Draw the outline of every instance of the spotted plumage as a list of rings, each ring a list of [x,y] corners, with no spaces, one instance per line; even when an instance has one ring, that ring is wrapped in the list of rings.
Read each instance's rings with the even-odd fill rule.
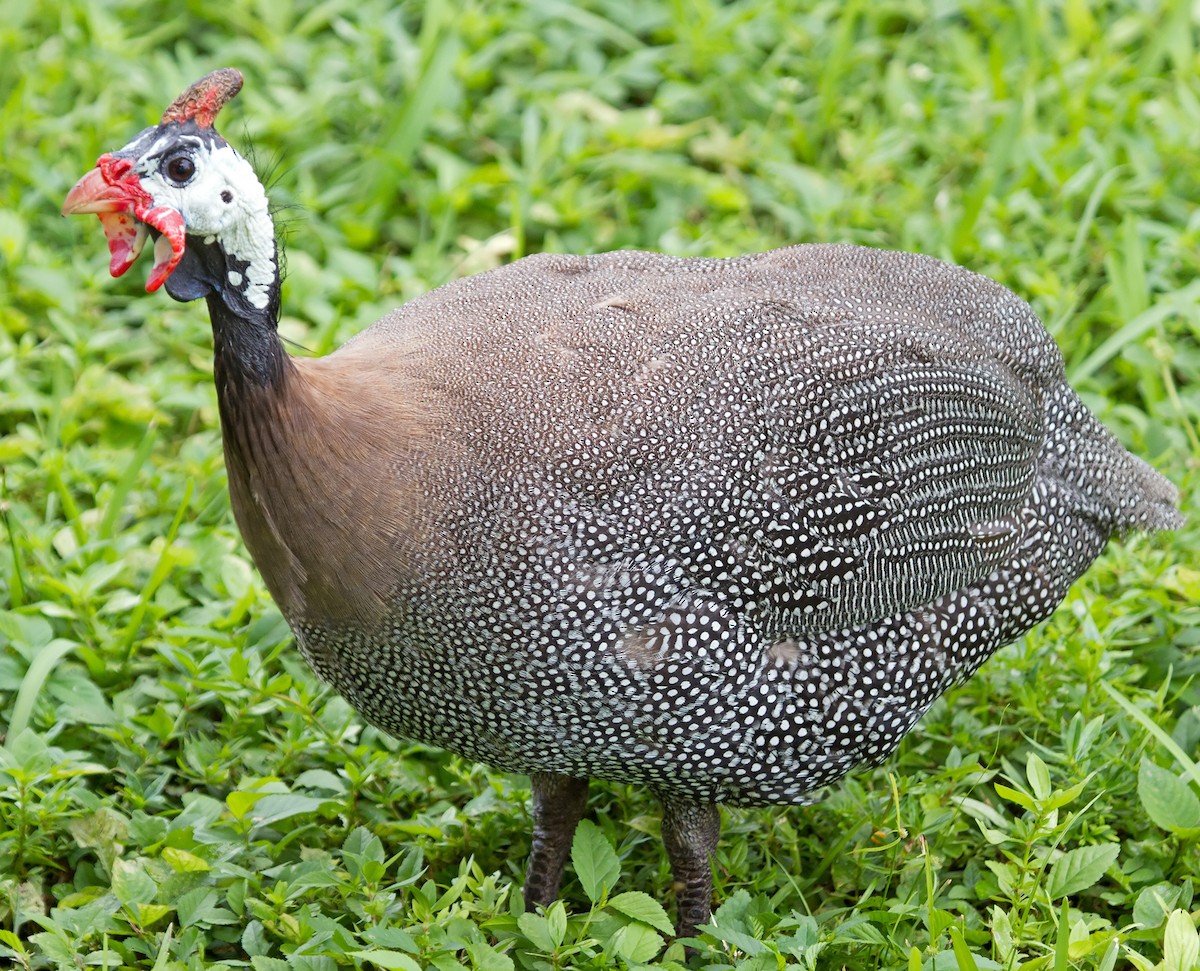
[[[426,456],[403,476],[420,484],[421,546],[408,552],[413,568],[387,599],[394,606],[371,631],[301,620],[298,642],[315,668],[375,724],[516,772],[545,771],[639,783],[699,800],[745,804],[797,802],[859,763],[882,760],[941,692],[1050,613],[1115,530],[1170,522],[1172,492],[1096,423],[1063,381],[1061,355],[1025,303],[991,281],[928,258],[851,247],[804,246],[732,260],[682,260],[646,253],[534,258],[444,287],[388,316],[339,351],[385,359],[402,347],[408,380],[437,391],[442,408]],[[1065,449],[1086,449],[1089,461],[1062,462]]]
[[[399,309],[325,359],[291,360],[274,334],[280,287],[264,197],[248,165],[211,130],[212,118],[241,82],[220,71],[181,96],[158,127],[109,157],[71,193],[66,210],[100,212],[113,245],[127,245],[130,213],[175,212],[190,231],[165,279],[172,297],[209,301],[232,504],[247,544],[313,668],[378,726],[534,778],[535,836],[527,892],[539,904],[553,899],[590,776],[648,786],[664,801],[664,841],[680,884],[680,932],[689,934],[709,913],[708,859],[717,838],[716,804],[800,803],[856,766],[884,759],[939,695],[1052,611],[1114,533],[1177,525],[1174,488],[1105,431],[1064,381],[1062,355],[1028,306],[1000,284],[928,257],[847,246],[804,245],[730,260],[679,259],[650,253],[534,257],[445,286]],[[160,185],[182,153],[195,177]]]

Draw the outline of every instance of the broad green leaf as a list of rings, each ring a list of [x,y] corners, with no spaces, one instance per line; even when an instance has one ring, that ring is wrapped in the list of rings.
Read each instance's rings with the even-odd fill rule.
[[[726,898],[716,910],[710,923],[724,928],[747,929],[747,914],[753,901],[746,888],[740,888]]]
[[[218,905],[218,895],[216,889],[201,886],[183,894],[175,903],[180,925],[186,927],[196,923],[215,925],[222,925],[234,923],[235,919],[231,912]]]
[[[1163,576],[1162,581],[1164,586],[1175,591],[1192,603],[1200,603],[1200,571],[1181,564],[1176,564]]]
[[[58,934],[49,932],[30,934],[29,941],[40,949],[49,957],[67,967],[72,967],[78,955],[76,950]]]
[[[1077,848],[1067,852],[1053,864],[1046,882],[1046,893],[1053,900],[1080,892],[1093,886],[1116,860],[1120,851],[1119,843],[1107,843]]]
[[[1160,926],[1172,910],[1177,908],[1181,895],[1181,888],[1168,883],[1163,882],[1145,888],[1139,892],[1133,908],[1133,918],[1138,924],[1147,929]]]
[[[988,860],[985,865],[996,876],[999,888],[1002,894],[1010,897],[1015,890],[1018,880],[1018,871],[1015,864],[998,862],[994,860]]]
[[[409,933],[401,928],[389,927],[376,927],[366,931],[363,936],[369,941],[385,949],[397,949],[413,953],[419,953],[420,947]]]
[[[249,922],[246,926],[241,938],[242,949],[251,957],[265,955],[270,949],[271,945],[262,922],[256,919]]]
[[[650,928],[638,923],[633,923],[620,928],[613,937],[613,949],[630,964],[641,964],[650,961],[661,951],[665,940],[658,933]]]
[[[1200,706],[1193,706],[1181,715],[1171,733],[1172,740],[1181,748],[1186,751],[1193,751],[1200,746]]]
[[[1076,799],[1084,789],[1088,780],[1083,781],[1065,790],[1057,790],[1053,793],[1051,798],[1045,802],[1045,808],[1051,810],[1062,808]]]
[[[339,966],[333,957],[328,955],[302,954],[293,952],[288,959],[291,971],[338,971]],[[465,971],[462,966],[455,963],[455,971]]]
[[[1188,831],[1200,831],[1200,800],[1185,780],[1173,772],[1147,760],[1143,760],[1138,771],[1138,794],[1146,813],[1156,825],[1176,833],[1191,835]]]
[[[139,847],[146,848],[160,842],[166,838],[170,828],[167,821],[157,816],[150,816],[142,812],[135,812],[131,815],[128,827],[129,838]]]
[[[561,901],[555,901],[545,913],[549,935],[555,950],[561,946],[566,937],[567,921],[565,906]]]
[[[284,794],[271,793],[264,796],[253,804],[251,815],[257,826],[266,826],[300,814],[314,812],[329,800],[292,793]]]
[[[1039,801],[1047,800],[1052,792],[1051,780],[1048,769],[1042,759],[1035,753],[1030,753],[1027,760],[1026,775],[1035,798]]]
[[[357,951],[349,952],[349,956],[374,964],[389,971],[423,971],[420,965],[411,957],[400,952],[379,949],[381,950]]]
[[[97,948],[94,950],[90,950],[87,956],[89,962],[94,962],[94,966],[104,969],[121,967],[122,959],[122,955],[118,952],[110,948]]]
[[[955,924],[959,918],[953,913],[937,908],[929,908],[926,922],[932,938],[936,939],[940,937],[942,933]]]
[[[1155,965],[1154,962],[1127,946],[1122,952],[1122,956],[1139,971],[1163,971],[1162,965]]]
[[[129,834],[129,826],[127,821],[117,813],[110,809],[102,807],[95,812],[72,822],[69,827],[69,831],[81,847],[98,848],[111,848],[114,843],[126,842]]]
[[[240,917],[244,916],[245,908],[245,900],[248,884],[247,879],[237,879],[229,887],[225,896],[225,904]]]
[[[594,903],[599,902],[607,892],[615,886],[620,874],[620,864],[616,853],[597,825],[589,820],[582,820],[578,826],[573,839],[571,855],[576,874],[588,898]]]
[[[527,939],[540,951],[545,954],[551,954],[555,949],[555,944],[547,920],[544,916],[528,912],[518,917],[518,926]]]
[[[342,846],[342,852],[383,863],[385,856],[381,840],[369,830],[361,826],[354,829],[345,839]]]
[[[1015,803],[1025,809],[1031,811],[1035,809],[1036,801],[1029,795],[1021,791],[999,783],[994,783],[994,788],[999,796],[1007,800]]]
[[[415,883],[425,871],[425,867],[423,851],[420,846],[410,846],[403,854],[393,870],[392,883],[396,886],[402,886]]]
[[[226,804],[233,817],[238,820],[244,819],[254,806],[258,802],[265,797],[266,793],[238,790],[229,793],[226,797]]]
[[[1009,913],[995,905],[992,909],[992,932],[997,954],[1002,960],[1007,960],[1014,947],[1014,938]]]
[[[7,641],[30,661],[37,652],[51,641],[54,635],[53,627],[42,617],[25,615],[14,611],[0,610],[0,644]]]
[[[607,906],[627,916],[651,926],[665,934],[670,935],[674,933],[674,928],[661,904],[647,893],[640,891],[629,891],[617,895],[609,899]]]
[[[258,955],[251,957],[251,965],[255,971],[291,971],[290,967],[286,961],[281,959],[267,956]]]
[[[752,957],[766,952],[766,946],[749,932],[721,925],[719,921],[714,920],[710,926],[706,929],[706,933],[710,934],[714,937],[743,951]]]
[[[964,797],[959,803],[960,808],[975,819],[997,829],[1002,829],[1011,825],[1011,820],[992,805],[969,797]]]
[[[168,846],[163,849],[162,856],[176,872],[201,872],[208,871],[212,868],[209,863],[200,857],[188,851]]]
[[[152,902],[157,893],[157,887],[154,881],[145,871],[139,862],[118,859],[113,862],[112,885],[113,893],[123,905],[132,909],[138,905]]]
[[[220,573],[222,581],[229,595],[235,600],[239,600],[246,596],[247,592],[253,588],[255,580],[252,568],[246,560],[238,556],[228,556],[223,559]]]
[[[149,928],[170,914],[173,908],[166,905],[150,903],[140,903],[136,905],[137,923],[144,928]]]
[[[352,879],[374,883],[382,878],[385,868],[385,855],[382,843],[378,837],[363,827],[358,827],[348,835],[342,846],[342,858]]]
[[[1087,924],[1086,918],[1082,913],[1071,917],[1068,951],[1069,960],[1076,961],[1100,948],[1112,932],[1107,932],[1100,931],[1093,935]]]
[[[480,942],[467,946],[467,952],[470,958],[469,967],[476,971],[514,971],[514,962],[508,955],[498,952],[486,943]]]
[[[215,904],[217,899],[217,894],[215,890],[209,887],[199,887],[180,896],[176,902],[175,907],[179,921],[181,927],[187,928],[198,919],[202,918],[207,909]]]
[[[1163,971],[1195,971],[1200,963],[1200,938],[1188,912],[1181,910],[1175,910],[1168,916],[1163,946]]]
[[[0,929],[0,943],[12,949],[16,954],[23,955],[28,954],[21,939],[12,931],[5,929]]]
[[[310,769],[296,777],[294,784],[298,787],[328,790],[332,792],[343,793],[348,789],[346,779],[328,770],[320,769]]]

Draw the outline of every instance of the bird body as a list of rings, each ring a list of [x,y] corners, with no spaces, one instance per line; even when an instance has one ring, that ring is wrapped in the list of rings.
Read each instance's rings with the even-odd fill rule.
[[[1100,472],[1114,465],[1121,484],[1154,477],[1084,412],[1063,381],[1061,355],[1027,305],[982,277],[924,257],[852,247],[803,246],[732,260],[681,260],[649,253],[535,257],[443,287],[395,312],[325,359],[291,362],[270,401],[222,409],[234,509],[248,545],[312,666],[378,726],[514,771],[596,776],[737,804],[796,802],[857,764],[885,758],[932,701],[1001,646],[1049,614],[1112,532],[1167,516],[1171,494],[1125,496],[1085,467],[1060,476],[1054,462],[1058,444],[1088,442]]]
[[[145,132],[73,189],[65,211],[100,212],[121,271],[132,229],[117,216],[141,212],[164,226],[153,278],[178,299],[206,298],[213,321],[217,383],[233,511],[252,555],[312,667],[377,726],[534,778],[535,841],[526,895],[542,904],[553,898],[590,776],[648,786],[665,802],[664,838],[681,885],[680,932],[689,934],[708,914],[708,858],[716,839],[715,805],[799,803],[858,764],[882,761],[939,695],[1050,613],[1115,532],[1177,525],[1174,488],[1105,431],[1064,381],[1062,355],[1027,304],[995,282],[928,257],[849,246],[804,245],[721,261],[622,251],[592,257],[541,255],[446,285],[398,309],[324,359],[289,359],[273,330],[279,297],[274,248],[252,234],[262,206],[253,188],[230,181],[224,192],[247,201],[234,252],[223,246],[212,202],[201,208],[205,231],[179,243],[169,233],[191,178],[165,204],[156,184],[195,169],[195,184],[235,169],[228,155],[206,169],[206,153],[233,152],[210,125],[232,81],[209,76],[179,99],[156,130]]]

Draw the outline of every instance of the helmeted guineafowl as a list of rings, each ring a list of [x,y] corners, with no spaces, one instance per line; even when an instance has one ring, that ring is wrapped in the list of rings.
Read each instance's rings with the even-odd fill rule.
[[[727,260],[683,259],[640,252],[534,257],[444,286],[398,309],[325,359],[290,359],[276,334],[281,281],[267,198],[249,166],[211,127],[218,109],[241,88],[241,75],[226,69],[203,78],[122,150],[107,155],[71,191],[63,212],[98,212],[111,244],[114,274],[128,269],[149,232],[157,237],[151,282],[178,300],[206,298],[213,323],[217,384],[233,508],[247,545],[312,667],[379,727],[533,778],[535,832],[526,897],[543,905],[554,898],[590,776],[648,786],[664,803],[664,839],[680,889],[678,931],[689,935],[709,914],[718,804],[797,803],[857,765],[883,760],[940,694],[1050,613],[1115,532],[1176,526],[1175,489],[1104,430],[1064,381],[1062,355],[1028,306],[1000,284],[928,257],[847,246],[805,245]]]

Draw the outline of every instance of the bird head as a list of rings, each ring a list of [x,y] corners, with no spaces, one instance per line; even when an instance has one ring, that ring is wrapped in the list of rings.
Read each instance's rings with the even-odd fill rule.
[[[136,260],[148,237],[154,237],[154,263],[145,289],[152,292],[165,284],[168,293],[177,300],[192,300],[216,291],[235,309],[265,311],[273,304],[278,278],[274,233],[265,192],[249,163],[236,152],[212,126],[218,111],[242,88],[242,75],[235,69],[222,69],[205,76],[186,90],[167,109],[158,125],[146,128],[121,149],[102,155],[94,168],[72,187],[63,205],[63,214],[95,213],[102,223],[111,255],[110,273],[120,277]]]

